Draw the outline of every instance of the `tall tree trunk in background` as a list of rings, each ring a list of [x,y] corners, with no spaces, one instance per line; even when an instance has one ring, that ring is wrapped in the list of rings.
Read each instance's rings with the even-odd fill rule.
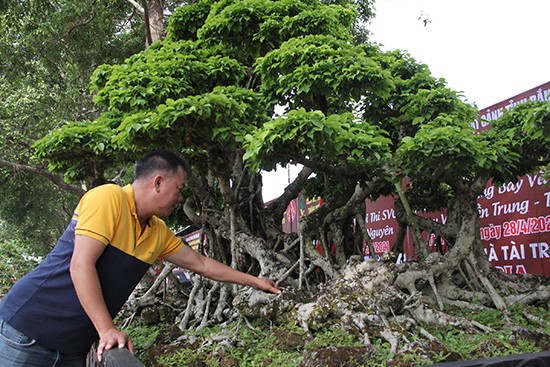
[[[164,0],[150,0],[152,1],[143,0],[143,4],[144,16],[146,32],[146,47],[150,46],[154,42],[163,39],[163,34],[164,27],[163,20]]]
[[[164,34],[164,24],[163,20],[164,6],[164,0],[142,0],[141,4],[134,0],[127,0],[136,10],[138,12],[143,15],[145,26],[145,43],[146,49],[154,42],[162,39]]]

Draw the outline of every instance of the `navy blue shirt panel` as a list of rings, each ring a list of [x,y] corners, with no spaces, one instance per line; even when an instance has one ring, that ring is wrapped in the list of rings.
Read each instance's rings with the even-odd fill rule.
[[[74,228],[77,221],[73,220],[59,240],[58,244],[37,268],[18,281],[4,298],[0,306],[0,317],[13,327],[45,346],[69,355],[86,355],[92,345],[98,338],[97,332],[78,300],[70,275],[69,268],[74,246]],[[96,264],[106,304],[111,316],[115,317],[145,273],[150,265],[108,244]]]

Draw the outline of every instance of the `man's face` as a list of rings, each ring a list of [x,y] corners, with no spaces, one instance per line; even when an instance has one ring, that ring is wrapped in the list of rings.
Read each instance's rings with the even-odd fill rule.
[[[183,197],[181,191],[185,187],[187,180],[183,170],[180,168],[176,173],[169,173],[162,175],[162,178],[159,183],[159,192],[157,206],[157,216],[167,216],[171,214],[176,204],[182,201]]]

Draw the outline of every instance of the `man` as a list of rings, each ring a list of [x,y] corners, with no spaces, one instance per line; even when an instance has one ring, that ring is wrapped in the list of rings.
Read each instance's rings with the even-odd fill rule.
[[[16,283],[0,304],[0,359],[2,367],[31,366],[81,367],[85,365],[85,357],[93,343],[99,340],[97,354],[100,361],[105,349],[127,347],[132,352],[133,344],[129,337],[115,327],[113,319],[149,267],[158,257],[214,280],[250,286],[267,292],[281,293],[273,281],[240,272],[212,259],[202,256],[181,242],[159,217],[169,215],[176,204],[182,200],[181,192],[190,176],[190,167],[182,158],[168,151],[156,151],[145,156],[136,164],[133,183],[123,187],[111,184],[100,186],[89,191],[81,198],[69,225],[56,246],[38,267]]]

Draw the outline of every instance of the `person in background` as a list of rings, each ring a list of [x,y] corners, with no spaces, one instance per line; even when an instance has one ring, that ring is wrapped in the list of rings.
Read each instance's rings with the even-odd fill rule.
[[[136,163],[133,182],[123,187],[112,184],[101,185],[88,191],[81,199],[68,226],[55,247],[39,266],[17,282],[0,303],[0,359],[2,367],[25,366],[84,367],[87,354],[93,344],[97,341],[97,357],[101,362],[104,351],[113,347],[133,349],[132,341],[127,334],[117,329],[113,320],[149,267],[159,258],[196,273],[217,281],[234,283],[277,294],[281,292],[273,280],[253,276],[239,271],[198,253],[182,242],[159,217],[169,216],[175,205],[182,200],[181,192],[191,175],[190,165],[180,156],[168,151],[161,150],[147,154]]]

